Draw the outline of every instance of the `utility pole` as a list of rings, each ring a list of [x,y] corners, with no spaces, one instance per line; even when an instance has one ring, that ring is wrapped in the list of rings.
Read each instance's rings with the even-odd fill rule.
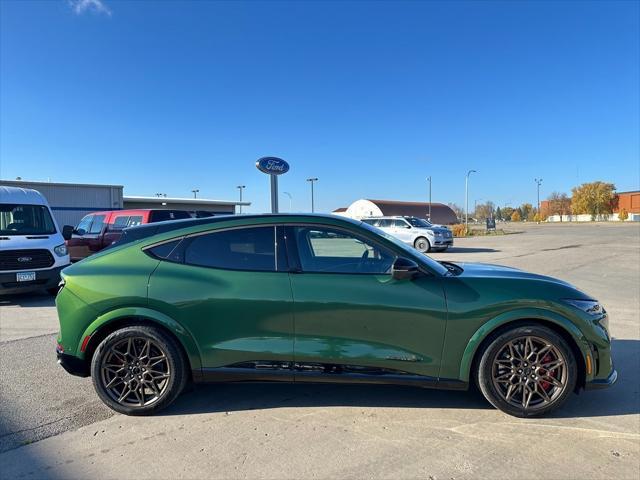
[[[199,189],[194,189],[192,190],[191,190],[193,194],[195,200],[196,197],[197,199],[197,193],[199,193]]]
[[[313,213],[315,212],[314,199],[314,183],[319,179],[314,177],[312,178],[308,178],[305,180],[311,183],[311,212]]]
[[[542,182],[542,179],[535,178],[534,180],[537,186],[537,208],[538,222],[536,223],[540,223],[541,214],[540,213],[540,186]]]
[[[431,214],[432,194],[432,177],[430,176],[426,178],[429,184],[429,200],[428,215],[428,219],[430,223],[431,221]]]
[[[465,180],[465,234],[469,233],[468,232],[468,185],[469,177],[471,173],[477,173],[477,171],[475,170],[469,170],[466,175]]]
[[[289,199],[289,203],[290,209],[289,207],[289,212],[292,212],[292,195],[288,192],[283,192]]]
[[[236,187],[239,191],[239,203],[240,201],[239,208],[239,214],[242,214],[242,206],[243,194],[243,190],[247,187],[244,185],[239,185]]]

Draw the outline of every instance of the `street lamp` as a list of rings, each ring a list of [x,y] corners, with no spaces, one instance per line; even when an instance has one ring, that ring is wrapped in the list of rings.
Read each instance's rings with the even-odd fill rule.
[[[288,192],[283,192],[289,199],[289,206],[290,204],[289,212],[292,212],[292,195]]]
[[[536,223],[540,223],[541,214],[540,213],[540,186],[542,182],[542,179],[535,178],[534,180],[537,186],[537,208],[538,222]]]
[[[311,183],[311,211],[313,214],[315,210],[314,201],[314,182],[318,181],[318,178],[314,178],[308,178],[305,180]]]
[[[469,170],[466,175],[465,180],[465,234],[469,233],[468,232],[468,185],[469,177],[471,173],[477,173],[477,171],[475,170]]]
[[[236,187],[239,191],[239,200],[240,204],[239,205],[239,214],[242,214],[242,208],[243,190],[247,187],[244,185],[239,185]]]
[[[197,198],[197,193],[199,193],[199,189],[195,189],[191,190],[194,196],[194,199]]]
[[[432,178],[430,175],[426,180],[428,181],[429,185],[429,198],[428,215],[428,219],[431,223],[431,214],[432,194]]]

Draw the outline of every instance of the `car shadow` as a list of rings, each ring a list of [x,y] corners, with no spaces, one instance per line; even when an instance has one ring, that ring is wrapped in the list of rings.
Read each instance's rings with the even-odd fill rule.
[[[170,407],[158,415],[176,415],[238,411],[292,407],[330,407],[334,406],[369,407],[477,409],[493,409],[475,387],[466,392],[426,389],[407,386],[375,385],[316,384],[302,383],[295,384],[277,383],[222,383],[195,386],[191,391],[184,394]],[[640,340],[613,340],[613,349],[619,376],[616,384],[607,389],[584,392],[572,396],[564,406],[551,414],[551,418],[598,417],[640,414],[640,370],[636,366],[640,345]]]
[[[55,297],[49,293],[42,291],[44,292],[37,292],[20,294],[4,295],[0,296],[0,307],[5,306],[36,307],[46,307],[55,305]]]

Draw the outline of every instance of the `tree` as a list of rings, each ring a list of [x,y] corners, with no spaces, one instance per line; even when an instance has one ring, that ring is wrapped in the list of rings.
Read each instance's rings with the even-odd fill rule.
[[[501,210],[502,216],[502,218],[506,220],[510,220],[513,212],[515,210],[511,207],[506,206]]]
[[[474,216],[479,220],[485,220],[494,216],[494,208],[495,206],[493,202],[489,201],[483,204],[478,204],[475,209]]]
[[[628,219],[628,213],[626,209],[622,208],[619,212],[618,214],[618,218],[620,221],[624,221]]]
[[[600,181],[586,183],[572,189],[573,196],[571,202],[571,206],[574,214],[590,214],[594,221],[598,215],[611,213],[615,197],[614,192],[615,188],[614,184]]]
[[[562,221],[562,217],[570,212],[571,201],[565,193],[552,192],[547,199],[548,210],[546,213],[549,215],[560,215],[560,221]]]
[[[527,221],[531,219],[533,216],[533,206],[529,203],[525,203],[521,205],[520,210],[521,215],[522,219]]]
[[[511,216],[511,221],[515,222],[519,222],[523,219],[522,218],[519,212],[519,208],[518,210],[514,210]]]
[[[462,219],[464,215],[463,216],[463,211],[457,204],[453,203],[448,203],[448,207],[452,209],[458,219]]]
[[[496,209],[495,213],[495,217],[497,220],[501,220],[503,219],[502,214],[502,212],[499,206]]]

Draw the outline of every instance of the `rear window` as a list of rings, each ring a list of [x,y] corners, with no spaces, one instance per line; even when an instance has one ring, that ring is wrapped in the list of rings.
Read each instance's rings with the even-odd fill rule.
[[[149,223],[161,222],[162,221],[174,220],[191,218],[191,216],[188,212],[184,211],[176,210],[158,210],[150,212]]]

